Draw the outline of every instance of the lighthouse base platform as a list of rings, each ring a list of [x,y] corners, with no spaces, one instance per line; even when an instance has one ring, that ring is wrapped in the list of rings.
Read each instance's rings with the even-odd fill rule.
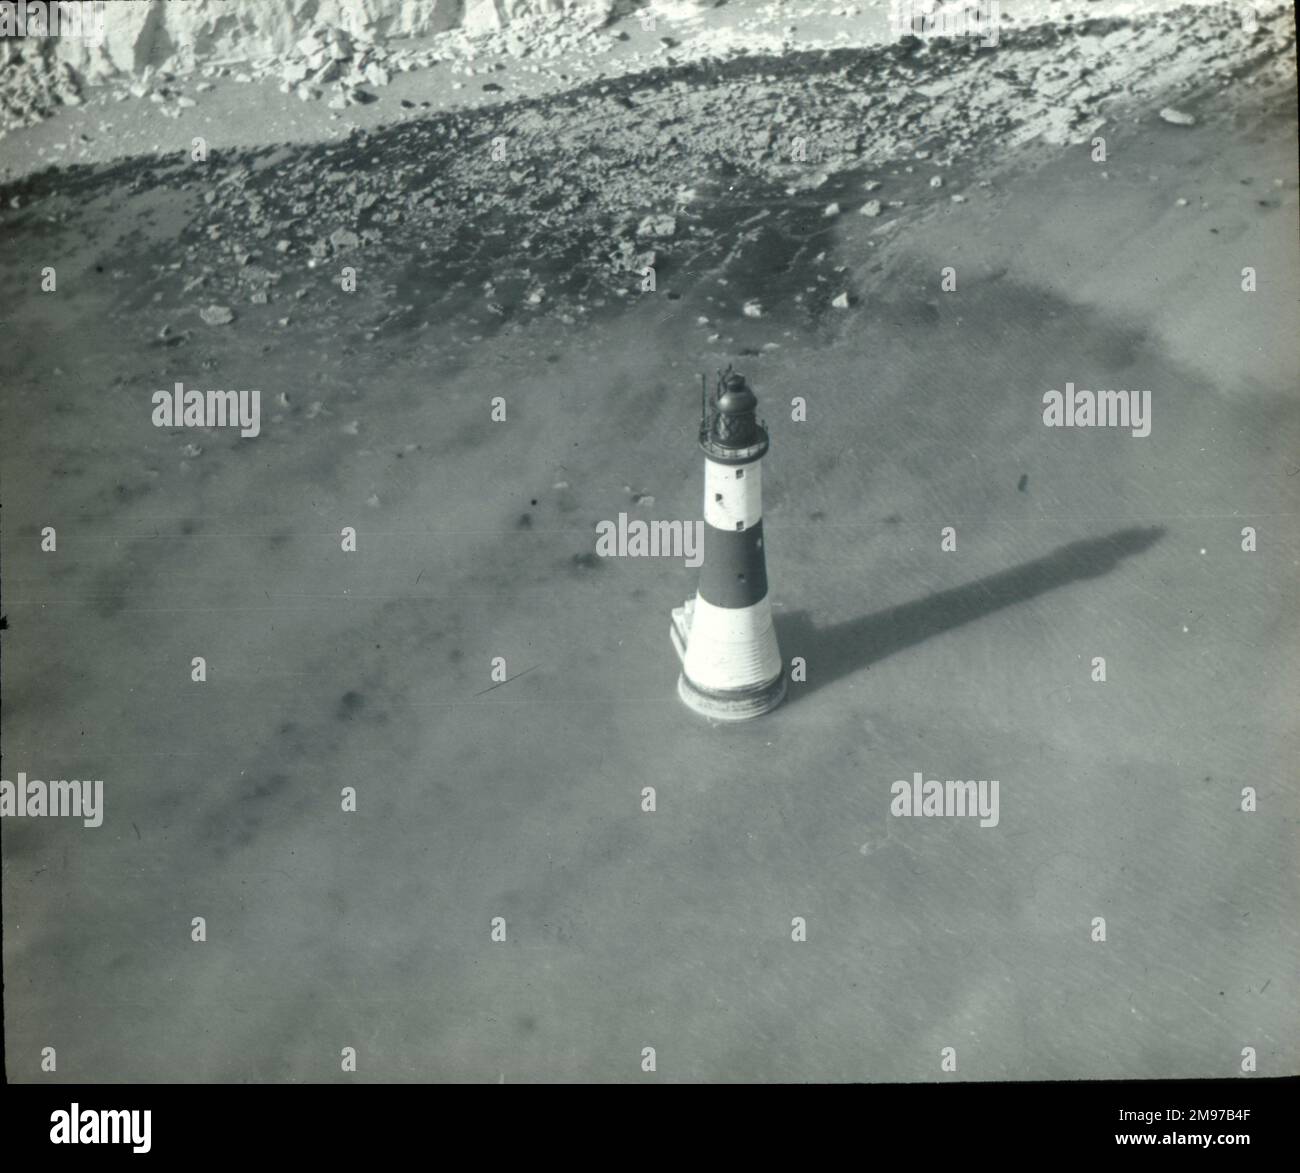
[[[713,720],[724,721],[741,721],[760,716],[778,707],[786,696],[786,674],[783,668],[780,675],[767,685],[746,689],[716,691],[703,689],[693,683],[683,674],[679,675],[677,689],[679,697],[692,710]]]

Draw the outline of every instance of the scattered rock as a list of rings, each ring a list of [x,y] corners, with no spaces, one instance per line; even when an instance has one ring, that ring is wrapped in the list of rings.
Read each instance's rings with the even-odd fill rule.
[[[637,228],[636,235],[642,238],[658,238],[671,237],[675,234],[677,225],[676,218],[668,214],[652,214],[643,218]]]
[[[213,326],[228,324],[234,320],[234,313],[228,306],[213,304],[199,310],[199,315],[204,323]]]
[[[68,62],[54,59],[48,49],[49,38],[14,38],[11,34],[0,41],[0,135],[10,129],[34,125],[50,115],[60,105],[77,106],[82,104],[80,79]]]

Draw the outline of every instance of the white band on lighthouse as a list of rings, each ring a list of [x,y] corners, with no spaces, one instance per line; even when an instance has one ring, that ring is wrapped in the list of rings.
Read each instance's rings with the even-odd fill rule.
[[[704,521],[714,528],[730,531],[753,528],[761,518],[761,462],[736,466],[725,465],[706,459],[704,509]]]
[[[672,612],[672,640],[683,665],[678,684],[679,697],[693,710],[717,720],[743,720],[765,713],[779,704],[785,695],[786,682],[768,597],[761,499],[761,460],[769,445],[766,429],[755,420],[756,399],[742,377],[730,372],[722,377],[701,422],[700,443],[705,453],[704,550],[698,590],[694,598]]]

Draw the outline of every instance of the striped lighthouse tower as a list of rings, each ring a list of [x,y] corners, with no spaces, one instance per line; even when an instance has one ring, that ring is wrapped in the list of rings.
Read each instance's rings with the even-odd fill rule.
[[[699,440],[705,455],[704,544],[697,596],[672,611],[671,637],[682,664],[677,693],[691,709],[716,720],[743,720],[764,714],[779,705],[785,694],[786,679],[768,600],[761,504],[761,462],[770,445],[766,428],[756,418],[757,399],[742,376],[730,369],[720,377],[712,398],[703,404]]]

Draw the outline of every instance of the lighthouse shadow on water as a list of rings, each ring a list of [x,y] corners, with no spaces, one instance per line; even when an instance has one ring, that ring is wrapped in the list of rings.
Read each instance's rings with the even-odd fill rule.
[[[1158,542],[1166,531],[1162,527],[1126,528],[1102,537],[1077,541],[1060,547],[1046,555],[968,583],[846,621],[818,627],[808,611],[794,611],[775,618],[780,641],[816,667],[807,681],[791,691],[790,702],[925,640],[1076,581],[1097,577],[1116,569],[1125,558],[1141,554]]]

